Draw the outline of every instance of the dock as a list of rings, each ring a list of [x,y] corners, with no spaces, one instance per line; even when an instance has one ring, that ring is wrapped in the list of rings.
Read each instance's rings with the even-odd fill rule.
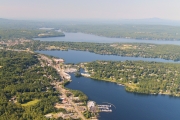
[[[112,109],[110,109],[111,107],[111,105],[97,105],[97,106],[99,110],[99,112],[112,112]]]

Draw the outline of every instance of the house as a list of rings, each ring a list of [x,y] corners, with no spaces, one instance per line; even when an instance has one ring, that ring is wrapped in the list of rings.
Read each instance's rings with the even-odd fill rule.
[[[45,117],[48,118],[52,118],[52,114],[46,114]]]
[[[68,100],[67,99],[63,99],[62,102],[63,104],[68,103]]]

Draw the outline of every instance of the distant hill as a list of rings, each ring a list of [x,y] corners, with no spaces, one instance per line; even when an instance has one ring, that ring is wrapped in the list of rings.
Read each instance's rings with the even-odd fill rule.
[[[117,21],[120,23],[129,24],[139,24],[154,25],[169,25],[176,26],[180,26],[180,21],[170,20],[163,19],[157,18],[149,18],[145,19],[125,19]]]
[[[146,18],[144,19],[122,19],[116,20],[100,19],[89,19],[91,20],[83,19],[75,19],[71,20],[73,19],[59,20],[59,21],[57,20],[54,22],[59,23],[57,22],[62,23],[66,25],[69,24],[71,25],[76,24],[76,25],[79,24],[128,24],[143,25],[165,25],[176,26],[180,26],[180,21],[170,20],[163,19],[159,18]]]
[[[63,25],[74,25],[87,24],[91,25],[91,24],[95,25],[96,24],[119,24],[117,25],[124,24],[129,24],[134,25],[132,24],[139,25],[163,25],[176,26],[180,26],[180,21],[170,20],[162,19],[158,18],[154,18],[138,19],[126,19],[114,20],[96,19],[86,20],[88,19],[71,19],[53,20],[16,20],[0,18],[0,28],[13,27],[11,28],[19,27],[17,28],[21,27],[26,28],[24,27],[31,28],[49,27],[55,27],[53,28]]]
[[[28,29],[26,28],[30,29],[34,29],[43,27],[47,27],[46,26],[45,22],[35,21],[30,20],[32,21],[29,20],[16,20],[8,19],[0,18],[0,29],[3,28],[4,29],[8,28],[9,29],[16,29],[16,28],[20,29],[18,28],[23,29]]]

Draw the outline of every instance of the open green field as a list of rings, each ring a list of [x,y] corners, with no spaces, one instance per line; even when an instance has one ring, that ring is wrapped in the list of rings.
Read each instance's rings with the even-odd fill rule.
[[[21,105],[25,107],[27,106],[31,106],[34,105],[40,101],[41,100],[36,99],[35,100],[22,104]]]

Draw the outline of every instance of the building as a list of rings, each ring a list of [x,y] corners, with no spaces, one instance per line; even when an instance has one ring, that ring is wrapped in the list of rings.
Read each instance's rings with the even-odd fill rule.
[[[91,107],[95,107],[95,102],[93,101],[88,101],[87,105],[88,109],[93,108]]]

